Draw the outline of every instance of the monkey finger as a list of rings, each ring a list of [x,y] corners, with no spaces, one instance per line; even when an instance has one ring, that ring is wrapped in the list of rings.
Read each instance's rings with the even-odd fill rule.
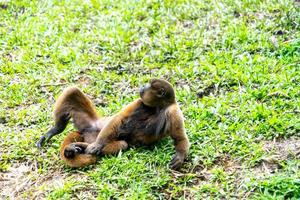
[[[180,160],[179,160],[175,161],[175,162],[170,164],[171,169],[174,169],[175,170],[180,168],[182,164],[182,161]]]
[[[78,146],[74,145],[76,146],[74,146],[76,153],[81,153],[82,152],[82,148]]]
[[[86,149],[85,153],[89,154],[98,155],[100,154],[100,150],[96,148],[91,148],[93,149]]]
[[[99,155],[101,152],[101,146],[97,144],[93,144],[93,143],[89,145],[88,146],[85,150],[85,153],[90,154]]]
[[[181,164],[182,166],[183,160],[180,156],[176,155],[174,156],[173,157],[170,163],[170,168],[175,169],[176,169],[180,168]]]
[[[179,162],[179,159],[173,159],[172,161],[171,159],[170,165],[173,165]]]
[[[170,165],[172,165],[178,161],[178,158],[176,157],[172,157],[174,158],[170,161]]]
[[[46,137],[45,136],[41,136],[41,137],[37,143],[36,145],[38,146],[36,147],[40,149],[43,145],[46,139]]]
[[[170,168],[175,170],[179,168],[181,164],[181,162],[179,160],[175,162],[170,164]]]
[[[175,162],[179,159],[178,155],[174,155],[171,160],[170,163],[174,163]]]

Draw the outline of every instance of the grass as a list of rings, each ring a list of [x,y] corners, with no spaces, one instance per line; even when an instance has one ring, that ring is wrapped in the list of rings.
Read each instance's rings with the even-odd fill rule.
[[[154,1],[109,0],[39,1],[0,1],[0,165],[2,198],[28,198],[69,199],[74,198],[125,199],[300,199],[300,181],[299,167],[300,129],[300,14],[299,1],[288,0],[248,1],[231,0],[217,1],[178,0]],[[59,145],[68,131],[72,130],[72,125],[62,134],[56,137],[41,151],[35,148],[35,142],[53,125],[52,108],[55,100],[66,86],[76,85],[89,95],[102,115],[111,115],[136,98],[139,85],[144,84],[151,77],[167,78],[175,87],[177,99],[184,113],[186,129],[192,145],[187,162],[179,172],[169,170],[168,164],[174,151],[172,142],[167,139],[150,148],[135,148],[121,153],[117,156],[101,158],[95,166],[74,170],[64,166],[59,157]]]

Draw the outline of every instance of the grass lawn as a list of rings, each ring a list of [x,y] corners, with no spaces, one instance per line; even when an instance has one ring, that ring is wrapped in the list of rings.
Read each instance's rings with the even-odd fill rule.
[[[55,0],[34,1],[28,0],[0,1],[0,199],[21,199],[85,199],[193,199],[300,199],[300,18],[300,0],[226,0],[222,1],[212,0],[168,0],[162,1],[140,0],[71,0],[67,1]],[[71,124],[61,135],[57,136],[41,150],[36,149],[35,143],[53,124],[52,110],[56,98],[66,86],[76,85],[89,95],[101,115],[112,115],[138,96],[138,87],[153,77],[165,78],[174,85],[178,101],[185,116],[185,125],[191,144],[189,157],[180,171],[172,171],[167,166],[174,152],[172,141],[167,139],[150,148],[133,148],[113,156],[101,158],[96,165],[76,170],[66,167],[59,157],[59,146],[67,132],[73,129]]]

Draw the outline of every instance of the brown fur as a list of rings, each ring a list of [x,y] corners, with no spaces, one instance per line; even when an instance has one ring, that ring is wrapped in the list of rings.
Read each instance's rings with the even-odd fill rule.
[[[66,164],[72,167],[80,167],[95,163],[95,154],[101,155],[114,154],[121,150],[125,150],[128,146],[145,145],[151,144],[167,136],[171,136],[174,142],[176,153],[170,163],[171,168],[178,169],[182,164],[188,153],[189,145],[189,141],[185,132],[182,113],[175,99],[175,94],[172,86],[166,81],[159,79],[152,79],[149,84],[142,88],[140,92],[141,97],[131,103],[118,113],[109,119],[100,118],[96,113],[94,108],[89,99],[77,88],[69,88],[60,96],[56,104],[55,114],[56,120],[56,126],[58,130],[64,129],[62,125],[66,124],[70,118],[73,118],[74,124],[79,131],[75,138],[71,133],[64,141],[61,150],[61,155]],[[42,137],[37,146],[42,146],[44,140]],[[49,139],[54,135],[51,131],[52,135],[47,134]],[[65,157],[65,152],[68,157]]]
[[[166,81],[158,79],[154,79],[141,90],[140,95],[141,97],[130,104],[117,114],[103,127],[98,136],[96,141],[88,146],[85,152],[91,154],[101,154],[102,149],[108,144],[114,141],[124,140],[130,145],[146,145],[151,144],[169,135],[174,141],[176,153],[170,163],[172,169],[176,169],[180,168],[188,153],[189,145],[189,141],[185,132],[183,121],[183,117],[179,107],[175,100],[175,94],[172,86]]]
[[[72,133],[68,134],[61,145],[60,156],[61,158],[68,166],[73,167],[82,167],[90,165],[96,163],[97,158],[96,157],[95,155],[88,154],[84,154],[84,149],[86,148],[87,144],[88,143],[83,143],[82,147],[86,146],[85,147],[83,150],[83,153],[77,153],[74,145],[71,145],[76,142],[77,148],[81,142],[84,142],[84,137],[78,132],[70,132]],[[70,157],[66,157],[64,153],[68,150],[75,153]]]
[[[74,125],[78,131],[76,132],[72,132],[66,136],[63,142],[62,142],[60,154],[61,158],[68,166],[73,167],[83,167],[92,164],[96,162],[96,157],[97,156],[83,153],[90,142],[91,143],[95,141],[100,131],[109,118],[100,118],[91,102],[78,88],[74,87],[70,87],[65,89],[56,102],[54,110],[55,126],[48,131],[46,135],[41,137],[37,144],[40,149],[46,141],[50,140],[53,136],[62,132],[72,117]],[[76,146],[74,145],[76,141]]]

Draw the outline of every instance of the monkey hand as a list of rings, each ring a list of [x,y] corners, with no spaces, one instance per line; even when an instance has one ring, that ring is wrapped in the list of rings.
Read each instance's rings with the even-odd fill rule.
[[[184,161],[185,157],[183,154],[177,153],[172,157],[172,159],[170,163],[170,168],[174,170],[175,170],[179,169],[182,165]]]
[[[65,148],[64,152],[64,156],[67,158],[74,158],[75,154],[79,154],[84,152],[84,149],[80,146],[76,145],[76,143],[72,143],[70,144]]]
[[[38,144],[36,144],[39,149],[42,147],[46,140],[46,137],[44,136],[42,136],[37,143]]]
[[[85,150],[85,153],[90,154],[96,155],[100,155],[101,151],[103,147],[104,146],[96,142],[89,144]]]

